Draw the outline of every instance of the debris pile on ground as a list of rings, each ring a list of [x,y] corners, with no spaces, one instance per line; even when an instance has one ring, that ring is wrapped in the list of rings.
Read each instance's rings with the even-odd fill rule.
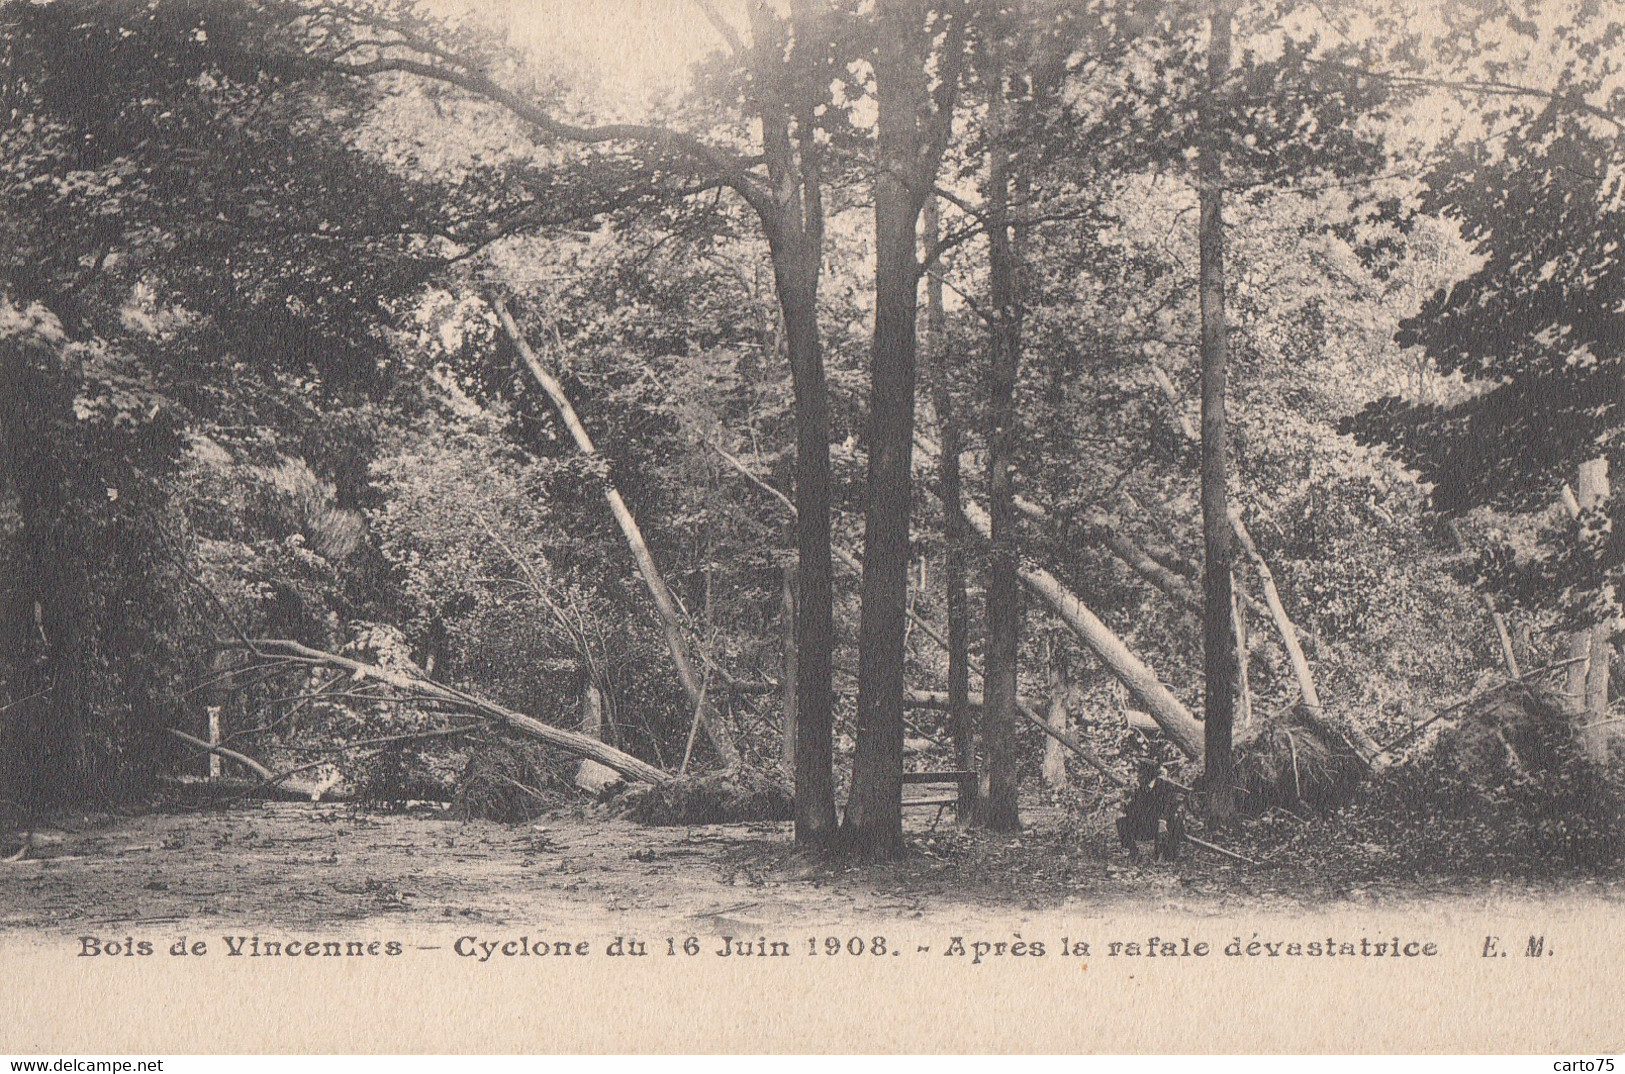
[[[1240,790],[1238,807],[1248,814],[1259,815],[1274,807],[1297,811],[1306,808],[1321,813],[1346,803],[1358,790],[1366,768],[1344,743],[1329,743],[1318,730],[1282,722],[1239,744],[1236,775]]]
[[[634,785],[616,800],[616,810],[643,824],[660,826],[689,825],[790,820],[793,815],[791,789],[776,776],[740,769],[725,772],[680,778],[658,786]]]
[[[559,757],[551,751],[527,742],[495,739],[476,743],[469,750],[466,763],[457,783],[454,802],[457,813],[464,817],[514,823],[529,821],[572,798],[571,771],[575,766],[574,759]]]
[[[1392,770],[1391,788],[1408,813],[1411,824],[1445,846],[1473,848],[1478,853],[1528,855],[1591,867],[1618,860],[1625,814],[1617,770],[1587,757],[1576,735],[1586,718],[1564,694],[1552,689],[1515,683],[1487,693],[1464,707],[1453,725],[1441,730],[1428,752]]]
[[[452,799],[457,783],[458,771],[455,760],[442,746],[405,742],[382,749],[343,755],[340,765],[345,783],[354,801],[392,809],[402,808],[410,801],[446,801]]]

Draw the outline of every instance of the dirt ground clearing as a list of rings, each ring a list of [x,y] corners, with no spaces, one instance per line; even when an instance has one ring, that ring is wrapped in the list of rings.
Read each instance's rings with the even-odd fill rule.
[[[793,851],[787,824],[655,828],[601,815],[564,810],[518,826],[453,819],[442,813],[376,813],[336,804],[255,803],[220,810],[64,817],[38,833],[37,859],[0,868],[0,929],[68,933],[117,925],[304,926],[345,922],[392,927],[476,922],[491,925],[567,921],[604,925],[636,914],[715,927],[728,923],[834,923],[882,918],[909,920],[1061,911],[1093,915],[1172,913],[1204,916],[1258,910],[1288,914],[1389,907],[1479,910],[1537,902],[1543,915],[1622,899],[1618,882],[1529,883],[1489,879],[1366,883],[1288,866],[1253,868],[1196,856],[1173,865],[1130,865],[1121,857],[1062,850],[1064,817],[1055,811],[1035,813],[1033,827],[1019,839],[961,832],[915,817],[910,853],[898,863],[862,866],[837,865]]]

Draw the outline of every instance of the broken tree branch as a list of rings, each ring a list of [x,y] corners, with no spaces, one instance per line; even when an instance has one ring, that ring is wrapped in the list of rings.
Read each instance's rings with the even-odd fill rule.
[[[1498,636],[1503,662],[1508,673],[1515,679],[1521,678],[1522,674],[1505,618],[1496,607],[1493,598],[1487,593],[1480,591],[1477,596],[1490,617]],[[1461,530],[1459,520],[1451,519],[1448,524],[1459,551],[1469,553],[1469,547]],[[1571,490],[1565,484],[1564,491],[1567,495],[1567,503],[1572,503],[1574,514],[1578,515],[1578,503],[1574,498]]]
[[[232,760],[247,768],[264,781],[269,782],[276,776],[271,770],[252,758],[237,751],[210,743],[175,728],[168,728],[168,734],[197,748]]]
[[[1509,685],[1525,683],[1543,674],[1556,670],[1561,670],[1590,659],[1588,654],[1548,664],[1528,672],[1522,676],[1480,691],[1440,709],[1426,719],[1419,722],[1379,748],[1385,753],[1390,752],[1415,737],[1428,727],[1454,713]]]
[[[1017,711],[1027,722],[1032,723],[1064,746],[1118,787],[1127,788],[1128,781],[1112,771],[1098,755],[1091,751],[1073,736],[1052,726],[1039,715],[1032,703],[1024,699],[1018,699]],[[907,690],[904,699],[905,707],[951,711],[948,693],[934,691]],[[968,703],[972,709],[981,709],[983,702],[980,693],[972,693],[968,698]]]
[[[292,657],[307,665],[345,671],[359,679],[372,678],[413,696],[429,699],[451,708],[481,717],[506,730],[539,740],[573,755],[597,761],[632,780],[658,784],[671,781],[670,774],[590,736],[552,726],[488,700],[443,684],[320,650],[287,639],[253,639],[261,651]]]
[[[1260,866],[1259,862],[1209,842],[1202,840],[1187,833],[1184,838],[1189,843],[1237,862],[1254,866]]]

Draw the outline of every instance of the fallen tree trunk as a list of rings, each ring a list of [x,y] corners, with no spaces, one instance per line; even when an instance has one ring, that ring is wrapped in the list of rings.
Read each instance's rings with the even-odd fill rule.
[[[250,798],[263,801],[309,804],[314,801],[337,802],[350,800],[352,795],[345,791],[336,792],[330,787],[321,787],[322,794],[314,798],[312,792],[317,786],[307,783],[267,781],[258,777],[223,777],[218,779],[159,774],[155,782],[170,799],[196,804],[226,804]]]
[[[617,488],[605,477],[603,493],[632,553],[639,571],[654,601],[679,680],[710,742],[727,768],[737,767],[742,761],[737,744],[706,696],[685,639],[675,601],[658,568],[638,524]],[[492,303],[504,330],[519,353],[527,369],[552,402],[582,454],[595,457],[597,450],[558,380],[548,371],[522,334],[501,298]]]
[[[371,678],[405,693],[404,698],[378,698],[382,701],[433,701],[443,706],[487,719],[498,727],[539,741],[573,755],[598,762],[630,779],[659,785],[674,778],[668,773],[588,735],[555,727],[480,697],[443,684],[312,648],[287,639],[253,639],[251,643],[258,652],[286,658],[296,663],[350,673],[357,680]]]
[[[1201,596],[1189,578],[1171,569],[1124,533],[1105,511],[1095,508],[1085,512],[1084,524],[1098,536],[1112,554],[1131,570],[1189,611],[1200,613],[1202,602]],[[1042,506],[1018,494],[1013,500],[1017,512],[1034,522],[1047,523],[1051,521],[1050,513]],[[924,434],[916,434],[916,445],[929,455],[940,456],[941,447]]]
[[[1203,751],[1203,728],[1185,706],[1164,686],[1151,668],[1142,661],[1079,599],[1046,570],[1024,567],[1020,571],[1021,582],[1036,596],[1091,649],[1107,668],[1141,703],[1173,743],[1190,759],[1201,759]],[[983,510],[972,502],[961,506],[966,519],[975,531],[985,536],[990,532],[990,522]]]
[[[1199,760],[1202,754],[1202,726],[1187,709],[1099,618],[1047,571],[1024,568],[1018,573],[1024,585],[1044,602],[1104,663],[1108,670],[1138,698],[1171,741],[1190,758]],[[795,508],[784,494],[759,478],[743,462],[708,440],[708,446],[755,486],[767,492],[793,514]],[[963,519],[985,539],[991,532],[991,522],[983,511],[973,503],[966,503],[962,512]],[[947,638],[911,610],[909,615],[928,637],[946,649]],[[834,550],[837,559],[854,570],[861,570],[861,560],[837,546]],[[1043,720],[1028,708],[1022,714]]]

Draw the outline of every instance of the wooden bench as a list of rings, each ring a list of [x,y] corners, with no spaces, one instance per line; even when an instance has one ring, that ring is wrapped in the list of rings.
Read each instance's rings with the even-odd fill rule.
[[[957,770],[930,772],[905,772],[901,778],[905,788],[909,785],[937,785],[950,784],[956,787],[957,795],[949,797],[910,798],[905,794],[902,800],[903,807],[926,806],[943,806],[956,804],[962,800],[968,801],[974,798],[976,788],[977,774],[973,771]]]

